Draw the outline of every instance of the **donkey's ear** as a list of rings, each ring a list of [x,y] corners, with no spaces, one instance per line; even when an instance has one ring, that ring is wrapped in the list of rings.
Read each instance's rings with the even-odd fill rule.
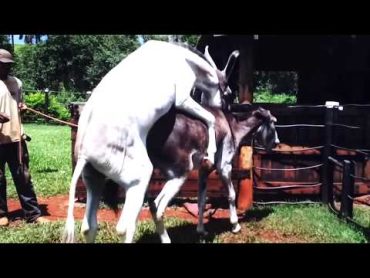
[[[209,61],[213,68],[217,69],[217,67],[214,61],[210,55],[208,50],[209,48],[208,44],[205,48],[205,52],[204,55],[208,61]]]
[[[272,115],[269,110],[264,109],[260,107],[258,109],[252,112],[252,114],[256,117],[264,120],[268,120],[273,122],[277,122],[277,118]]]
[[[260,107],[259,108],[253,111],[252,114],[254,116],[261,119],[267,119],[268,117],[268,111]]]
[[[239,56],[240,52],[237,50],[236,50],[231,53],[225,66],[223,70],[222,71],[224,75],[225,77],[226,75],[226,80],[228,80],[230,76],[233,71],[234,67],[236,63],[236,61]]]

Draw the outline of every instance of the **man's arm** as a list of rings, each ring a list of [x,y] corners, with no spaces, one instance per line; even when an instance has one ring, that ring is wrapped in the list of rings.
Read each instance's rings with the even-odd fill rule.
[[[11,119],[10,118],[7,114],[0,112],[0,123],[2,124],[7,122]]]

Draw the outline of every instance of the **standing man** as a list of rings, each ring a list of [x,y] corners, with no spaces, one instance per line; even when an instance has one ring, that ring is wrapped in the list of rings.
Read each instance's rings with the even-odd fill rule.
[[[44,223],[50,221],[45,218],[41,217],[41,213],[34,190],[29,171],[29,157],[27,147],[25,142],[22,138],[23,134],[23,129],[20,118],[20,111],[26,109],[26,105],[22,101],[21,88],[22,82],[15,77],[9,75],[12,63],[14,63],[11,53],[4,49],[0,49],[0,142],[0,226],[7,226],[9,222],[7,215],[8,214],[7,199],[7,188],[5,174],[5,164],[8,164],[24,214],[24,218],[28,222]]]

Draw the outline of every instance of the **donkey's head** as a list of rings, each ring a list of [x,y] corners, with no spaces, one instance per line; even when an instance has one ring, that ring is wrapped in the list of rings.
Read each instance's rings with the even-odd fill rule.
[[[260,107],[253,111],[252,115],[261,122],[253,137],[255,144],[266,149],[268,151],[272,151],[270,150],[280,143],[275,127],[275,123],[277,120],[270,112],[270,111]]]
[[[206,46],[204,55],[207,61],[209,62],[216,72],[218,80],[218,86],[214,92],[215,93],[203,93],[201,103],[205,105],[222,108],[221,107],[225,106],[224,102],[226,97],[230,96],[232,92],[228,85],[228,81],[231,74],[235,65],[236,60],[240,54],[238,50],[233,51],[230,55],[226,64],[223,70],[218,69],[208,50],[209,46]]]

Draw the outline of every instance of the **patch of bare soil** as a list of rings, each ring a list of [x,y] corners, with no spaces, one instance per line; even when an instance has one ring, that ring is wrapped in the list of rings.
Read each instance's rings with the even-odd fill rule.
[[[53,221],[66,219],[68,206],[68,195],[58,195],[46,198],[39,197],[38,200],[43,215],[48,219]],[[189,221],[194,224],[197,223],[197,218],[189,210],[189,206],[174,206],[166,208],[165,217],[175,217]],[[9,199],[8,202],[9,217],[11,221],[16,223],[22,219],[23,213],[18,199]],[[101,208],[98,212],[98,221],[113,222],[117,222],[121,213],[119,212],[117,216],[112,210],[105,208]],[[85,203],[75,203],[74,213],[75,219],[82,219],[85,211]],[[224,218],[229,219],[229,211],[225,209],[217,209],[211,217],[217,219]],[[149,208],[144,206],[139,216],[139,220],[151,219]],[[205,218],[205,223],[207,223],[209,219]]]

